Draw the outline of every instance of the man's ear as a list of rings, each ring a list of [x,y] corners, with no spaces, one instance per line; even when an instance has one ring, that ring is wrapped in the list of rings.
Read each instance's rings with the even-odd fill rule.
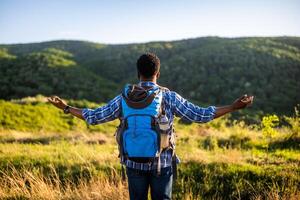
[[[156,75],[157,80],[160,76],[160,70]]]

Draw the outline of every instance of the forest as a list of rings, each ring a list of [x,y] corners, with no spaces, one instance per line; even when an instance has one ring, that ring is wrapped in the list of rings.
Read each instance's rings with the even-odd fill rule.
[[[23,44],[0,45],[0,98],[7,100],[31,96],[35,96],[39,94],[47,96],[55,94],[67,99],[81,100],[83,99],[95,102],[106,102],[120,92],[125,83],[137,83],[136,62],[137,58],[144,52],[155,52],[161,60],[161,75],[159,80],[160,84],[178,92],[182,96],[193,102],[203,106],[228,104],[241,95],[247,93],[255,96],[255,103],[248,111],[244,111],[246,121],[257,122],[265,114],[291,115],[300,101],[300,37],[264,37],[234,38],[204,37],[199,38],[175,41],[114,45],[102,44],[84,41],[74,41],[68,40]],[[243,116],[238,113],[232,117]]]

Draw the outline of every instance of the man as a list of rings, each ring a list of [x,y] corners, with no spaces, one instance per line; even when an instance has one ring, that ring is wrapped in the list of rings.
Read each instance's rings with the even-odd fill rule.
[[[140,200],[147,199],[148,195],[148,189],[150,186],[151,195],[152,199],[156,200],[165,199],[171,199],[173,178],[172,155],[172,150],[165,150],[167,151],[162,151],[159,157],[161,163],[158,165],[158,161],[155,160],[151,163],[142,163],[127,159],[122,160],[122,163],[126,165],[126,169],[128,180],[130,200]],[[199,123],[206,122],[230,112],[244,108],[253,102],[253,96],[244,95],[237,99],[230,105],[220,107],[210,106],[206,108],[199,107],[188,101],[175,92],[173,91],[165,90],[163,93],[163,99],[165,108],[165,112],[170,124],[173,124],[174,115],[191,122],[197,122]],[[120,94],[113,99],[107,104],[94,110],[86,108],[85,109],[81,109],[69,106],[63,102],[60,98],[55,96],[48,99],[52,104],[61,109],[66,113],[69,113],[79,118],[84,120],[88,123],[94,125],[110,121],[122,117],[122,99],[124,96]],[[160,60],[154,53],[145,53],[137,61],[137,69],[140,87],[151,88],[158,87],[157,80],[160,75]],[[157,166],[159,166],[160,175],[157,174]]]

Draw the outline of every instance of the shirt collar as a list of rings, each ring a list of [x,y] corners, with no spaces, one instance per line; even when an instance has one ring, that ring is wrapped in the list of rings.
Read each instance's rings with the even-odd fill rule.
[[[153,82],[149,81],[140,81],[139,84],[141,86],[156,86],[157,84]]]

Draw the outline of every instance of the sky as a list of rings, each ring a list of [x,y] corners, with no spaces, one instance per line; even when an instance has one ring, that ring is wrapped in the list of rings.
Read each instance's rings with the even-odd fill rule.
[[[154,41],[166,41],[208,36],[233,37],[258,36],[300,36],[300,0],[146,0],[26,0],[0,0],[0,43],[4,44],[36,42],[66,39],[90,41],[109,44],[136,43]]]

